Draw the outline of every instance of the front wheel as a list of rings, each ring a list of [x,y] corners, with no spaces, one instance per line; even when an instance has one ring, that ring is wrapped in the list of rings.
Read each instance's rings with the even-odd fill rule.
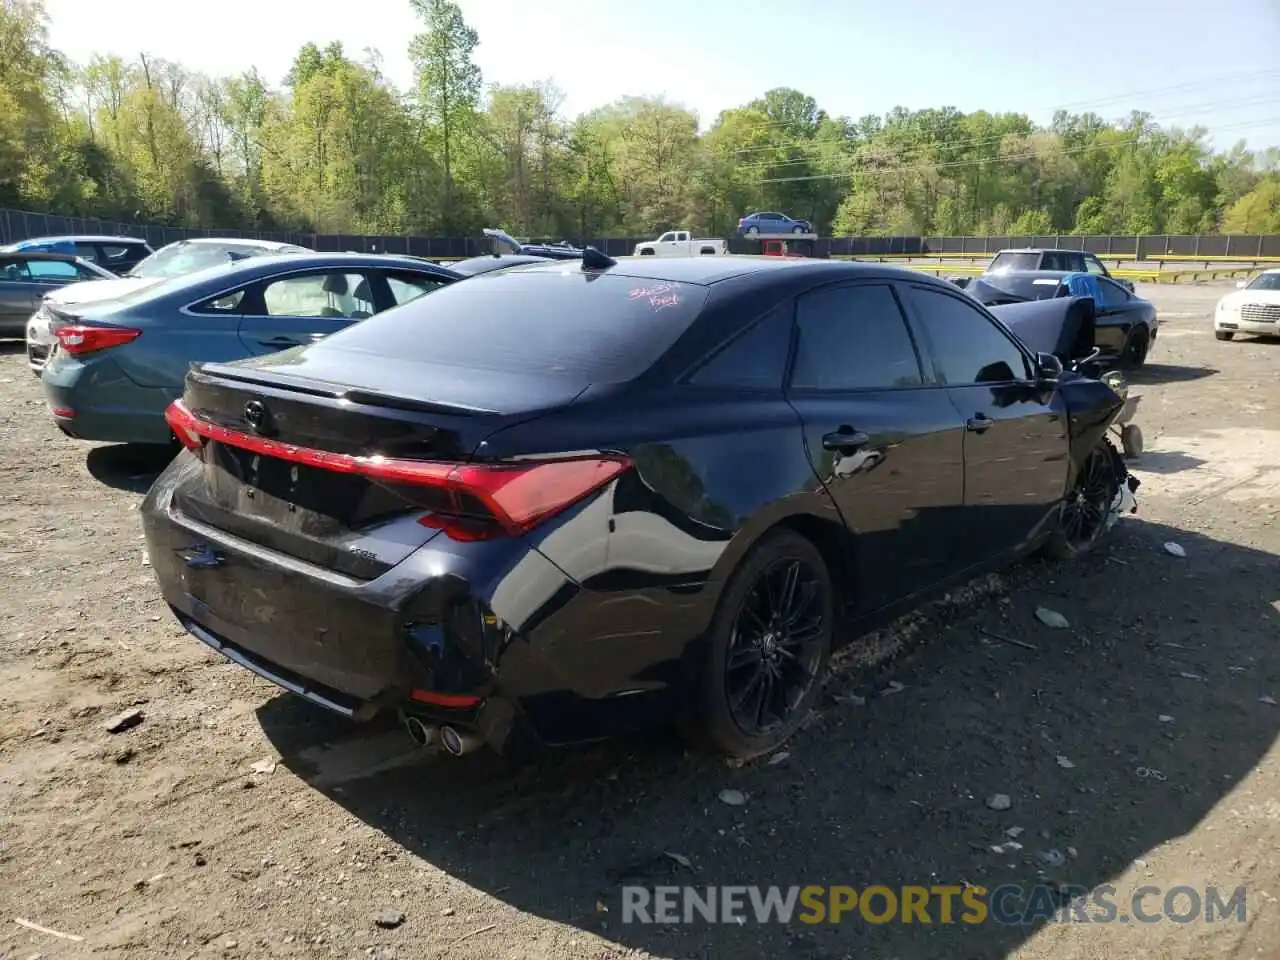
[[[1233,339],[1234,335],[1234,331],[1226,330],[1215,330],[1214,333],[1215,339],[1222,341],[1229,341]]]
[[[1120,456],[1108,440],[1102,440],[1081,465],[1072,488],[1060,509],[1058,527],[1045,545],[1044,551],[1050,558],[1065,560],[1074,558],[1090,551],[1102,538],[1108,527],[1108,522],[1113,504],[1127,473]]]
[[[820,692],[820,680],[830,652],[834,630],[835,600],[830,571],[813,542],[788,529],[767,534],[747,555],[726,586],[711,627],[700,679],[695,715],[686,724],[686,732],[709,747],[732,757],[747,759],[766,753],[785,741],[806,717]]]
[[[1141,367],[1145,361],[1149,345],[1149,335],[1145,326],[1140,326],[1135,329],[1127,339],[1123,348],[1120,360],[1122,366],[1133,368]]]
[[[759,233],[759,228],[755,226],[750,226],[746,231],[746,235],[755,235]]]
[[[802,226],[795,226],[792,232],[795,234],[802,234],[806,232]]]

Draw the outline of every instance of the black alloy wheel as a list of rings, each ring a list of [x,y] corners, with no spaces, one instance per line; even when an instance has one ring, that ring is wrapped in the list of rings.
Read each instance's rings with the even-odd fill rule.
[[[1145,361],[1149,346],[1149,336],[1145,326],[1140,326],[1131,333],[1125,342],[1120,361],[1122,366],[1133,368],[1141,367]]]
[[[703,667],[696,713],[686,731],[719,752],[745,759],[768,752],[784,741],[805,719],[820,692],[822,678],[834,634],[835,602],[830,572],[815,544],[793,531],[780,529],[767,534],[746,556],[725,587],[710,633],[707,654]]]
[[[1125,472],[1119,456],[1110,443],[1103,440],[1090,454],[1081,466],[1072,489],[1063,502],[1059,519],[1059,527],[1046,548],[1049,555],[1062,559],[1067,559],[1087,552],[1100,540],[1106,531],[1111,508],[1117,494]]]
[[[800,559],[781,557],[760,573],[740,605],[730,639],[724,681],[731,717],[748,736],[766,736],[786,723],[815,681],[823,650],[824,610],[818,596],[822,587],[817,572]]]

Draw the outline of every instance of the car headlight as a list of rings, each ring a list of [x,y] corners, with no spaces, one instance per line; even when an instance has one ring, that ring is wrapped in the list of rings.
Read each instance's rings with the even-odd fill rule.
[[[1240,313],[1240,304],[1231,302],[1220,302],[1217,307],[1218,312],[1225,313]]]
[[[1106,385],[1123,400],[1127,399],[1127,395],[1129,386],[1126,379],[1120,371],[1116,370],[1108,371],[1101,379]]]

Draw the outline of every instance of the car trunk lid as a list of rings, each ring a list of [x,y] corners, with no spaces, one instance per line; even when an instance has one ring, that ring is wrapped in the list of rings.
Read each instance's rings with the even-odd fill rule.
[[[327,378],[336,374],[324,362],[304,363],[278,354],[259,364],[205,365],[189,373],[184,400],[170,409],[169,421],[179,439],[201,459],[201,473],[176,491],[174,505],[184,514],[243,539],[349,576],[371,580],[391,568],[442,530],[459,540],[517,533],[546,506],[538,497],[565,483],[540,466],[497,465],[476,456],[477,447],[496,431],[573,401],[585,385],[541,380],[522,391],[510,383],[464,384],[451,372],[442,375],[414,362],[412,373],[392,362],[376,366],[376,388],[348,368],[345,383]],[[609,467],[580,465],[571,484],[606,476]]]

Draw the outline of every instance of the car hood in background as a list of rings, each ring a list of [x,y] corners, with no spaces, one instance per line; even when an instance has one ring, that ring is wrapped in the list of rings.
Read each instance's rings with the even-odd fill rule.
[[[76,282],[47,293],[45,299],[57,304],[77,304],[112,299],[158,284],[166,278],[160,277],[123,277],[121,278]]]
[[[1219,303],[1219,308],[1237,308],[1246,303],[1275,304],[1280,304],[1280,290],[1258,289],[1246,289],[1235,291],[1222,297]]]

